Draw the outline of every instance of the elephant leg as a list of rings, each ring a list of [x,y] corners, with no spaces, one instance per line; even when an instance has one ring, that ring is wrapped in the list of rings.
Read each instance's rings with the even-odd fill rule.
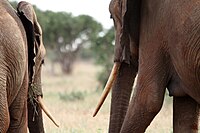
[[[146,129],[150,124],[153,119],[161,109],[164,98],[164,95],[167,82],[167,78],[165,70],[167,70],[162,67],[160,69],[159,67],[155,67],[155,69],[152,69],[152,67],[148,67],[152,70],[147,69],[140,71],[139,71],[138,75],[137,84],[135,90],[134,95],[130,103],[124,122],[122,126],[121,133],[144,133]]]
[[[25,98],[20,98],[22,99],[17,99],[17,101],[14,101],[14,102],[11,108],[10,109],[10,125],[8,131],[8,133],[27,133],[27,108],[26,103],[27,103]]]
[[[116,133],[120,132],[121,127],[124,120],[124,119],[128,106],[132,90],[133,83],[136,76],[137,70],[132,64],[130,65],[124,63],[123,62],[120,68],[118,76],[113,87],[112,93],[111,106],[110,120],[109,129],[109,133]]]
[[[4,79],[0,77],[0,101],[1,102],[0,105],[0,133],[6,133],[9,127],[10,119],[8,107],[7,96],[6,85],[5,81],[7,80],[2,80]],[[1,73],[1,70],[0,72]],[[1,75],[3,74],[0,74]]]
[[[199,110],[198,103],[190,97],[189,96],[187,97],[174,97],[173,102],[173,132],[176,133],[197,133],[198,131],[198,118]]]
[[[28,76],[25,76],[24,81],[16,97],[12,103],[9,108],[10,114],[10,125],[8,131],[8,133],[27,133],[27,98],[28,82]]]

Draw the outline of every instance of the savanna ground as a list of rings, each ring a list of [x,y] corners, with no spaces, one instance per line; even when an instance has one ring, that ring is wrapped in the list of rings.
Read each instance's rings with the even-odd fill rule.
[[[48,119],[46,115],[44,115],[44,123],[45,129],[47,133],[107,133],[108,129],[109,120],[110,100],[110,94],[100,111],[94,119],[92,115],[99,99],[101,94],[101,90],[96,88],[100,85],[96,79],[97,74],[101,69],[101,67],[94,65],[91,61],[84,62],[79,60],[74,66],[74,70],[72,74],[68,76],[69,75],[63,75],[61,71],[59,66],[56,67],[56,75],[52,75],[50,72],[50,66],[47,62],[43,67],[43,73],[42,78],[44,94],[44,98],[46,105],[49,109],[60,125],[59,129]],[[165,101],[163,105],[162,109],[151,124],[149,128],[147,129],[146,133],[172,133],[172,98],[166,95]]]

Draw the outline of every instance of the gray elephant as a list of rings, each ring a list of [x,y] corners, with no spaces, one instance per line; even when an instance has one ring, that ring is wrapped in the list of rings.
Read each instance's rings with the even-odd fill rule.
[[[0,0],[0,13],[1,11],[0,20],[0,72],[0,125],[0,132],[3,133],[7,132],[12,133],[27,133],[27,125],[29,128],[29,133],[40,133],[44,132],[41,109],[40,107],[45,107],[41,103],[42,92],[41,83],[41,68],[44,61],[45,49],[42,40],[42,31],[40,26],[38,22],[33,8],[29,3],[25,2],[20,2],[18,5],[17,12],[13,9],[7,0]]]
[[[173,96],[173,131],[176,133],[198,133],[198,121],[200,98],[200,0],[194,0],[189,1],[181,0],[111,0],[110,7],[111,15],[114,21],[116,31],[115,50],[115,64],[113,68],[112,75],[106,86],[106,89],[94,115],[95,115],[102,104],[111,87],[113,86],[111,105],[109,132],[112,133],[143,133],[157,114],[158,114],[162,106],[166,88],[168,89],[170,96]],[[138,76],[133,97],[129,104],[133,83],[137,73]]]

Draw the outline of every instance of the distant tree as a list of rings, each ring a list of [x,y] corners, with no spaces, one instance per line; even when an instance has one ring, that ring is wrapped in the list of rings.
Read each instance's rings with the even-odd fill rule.
[[[9,0],[10,4],[12,5],[15,10],[17,6],[17,2],[15,1],[11,1]]]
[[[93,52],[94,57],[97,64],[102,66],[103,68],[101,72],[99,72],[98,77],[98,79],[101,84],[101,85],[105,85],[111,70],[113,65],[114,46],[114,29],[113,27],[108,30],[102,33],[101,37],[99,37],[91,48]]]
[[[68,74],[72,71],[72,67],[75,60],[81,49],[84,51],[86,56],[92,56],[97,64],[103,66],[103,70],[99,73],[98,78],[101,84],[105,84],[111,69],[113,62],[113,58],[114,44],[113,46],[114,38],[114,28],[104,31],[102,25],[95,20],[91,17],[86,15],[82,15],[74,17],[71,13],[63,12],[43,11],[34,6],[37,16],[39,22],[43,30],[43,38],[44,44],[47,49],[48,56],[52,62],[57,62],[59,62],[64,73]],[[10,2],[15,8],[18,2]],[[53,69],[54,63],[52,63],[52,67]]]
[[[71,14],[64,12],[57,12],[57,13],[50,11],[45,11],[41,16],[39,15],[38,17],[43,27],[44,37],[44,41],[49,48],[52,49],[54,54],[56,58],[52,58],[52,62],[58,61],[60,62],[63,72],[67,74],[71,73],[72,67],[75,60],[80,50],[81,48],[82,50],[83,45],[90,45],[94,39],[95,40],[98,36],[99,32],[103,31],[102,30],[102,25],[94,20],[92,17],[86,15],[82,15],[75,17],[74,18]]]
[[[61,60],[63,72],[68,73],[70,73],[72,69],[71,70],[74,61],[79,53],[83,46],[87,45],[91,45],[93,42],[93,41],[97,39],[99,34],[102,30],[102,25],[94,20],[92,17],[85,15],[82,15],[75,17],[74,20],[70,26],[72,29],[70,32],[68,29],[69,35],[69,40],[63,43],[60,42],[61,47],[60,48],[62,57]],[[64,38],[60,38],[61,40]]]
[[[72,16],[72,14],[64,12],[63,12],[41,11],[35,7],[36,12],[38,19],[38,20],[42,26],[43,31],[43,35],[44,41],[46,48],[50,49],[49,52],[51,53],[49,57],[54,62],[59,62],[64,73],[69,74],[71,73],[73,64],[78,54],[83,47],[87,45],[91,45],[98,37],[99,33],[101,32],[103,28],[101,24],[96,21],[91,17],[86,15],[81,15],[76,17]],[[54,65],[54,63],[52,63],[52,68]]]

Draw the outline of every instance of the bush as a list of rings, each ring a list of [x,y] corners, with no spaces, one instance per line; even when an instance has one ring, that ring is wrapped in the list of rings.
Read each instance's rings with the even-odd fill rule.
[[[66,101],[71,101],[84,100],[86,93],[87,92],[76,91],[78,92],[71,91],[73,92],[68,93],[64,92],[66,93],[59,93],[59,96],[61,100]]]

